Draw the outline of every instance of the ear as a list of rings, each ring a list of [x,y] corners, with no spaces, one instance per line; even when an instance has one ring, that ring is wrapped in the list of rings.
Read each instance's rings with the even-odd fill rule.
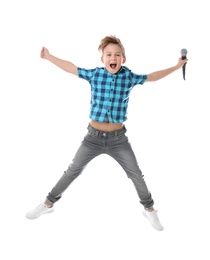
[[[101,62],[104,63],[103,54],[101,57]]]
[[[122,63],[123,65],[126,61],[126,57],[124,57]]]

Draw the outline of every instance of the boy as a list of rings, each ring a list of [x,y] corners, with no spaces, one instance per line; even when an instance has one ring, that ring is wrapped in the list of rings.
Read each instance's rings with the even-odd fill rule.
[[[99,155],[104,153],[112,157],[122,166],[128,177],[132,180],[138,194],[140,201],[144,208],[143,214],[150,222],[153,227],[157,230],[162,231],[163,227],[159,220],[157,213],[153,206],[154,202],[151,194],[145,182],[134,153],[126,135],[126,129],[124,123],[126,119],[127,110],[130,92],[135,85],[158,80],[170,74],[183,66],[187,61],[179,58],[177,65],[164,70],[157,71],[149,74],[136,74],[123,65],[126,60],[125,50],[119,38],[112,36],[107,36],[101,40],[98,50],[102,52],[101,60],[105,67],[90,69],[84,69],[76,66],[72,63],[58,58],[49,53],[49,51],[44,46],[41,51],[41,58],[45,59],[62,69],[81,78],[86,80],[90,83],[91,89],[90,122],[88,126],[88,131],[75,155],[74,159],[57,183],[49,193],[44,203],[42,203],[32,211],[25,216],[30,219],[34,219],[46,213],[52,212],[54,203],[60,199],[63,193],[73,181],[76,178],[81,174],[85,166],[94,158]]]

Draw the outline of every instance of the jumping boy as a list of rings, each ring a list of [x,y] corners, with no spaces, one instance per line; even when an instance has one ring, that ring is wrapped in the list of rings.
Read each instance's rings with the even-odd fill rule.
[[[106,154],[112,157],[119,163],[133,183],[135,187],[141,203],[144,207],[143,214],[150,222],[153,227],[157,230],[162,231],[163,227],[158,218],[157,212],[154,208],[154,202],[151,194],[146,184],[134,153],[128,138],[125,134],[126,130],[125,124],[130,93],[134,86],[140,84],[147,82],[156,81],[174,72],[183,66],[188,60],[183,60],[179,57],[178,62],[175,66],[148,74],[136,74],[123,65],[126,61],[125,49],[119,38],[112,36],[107,36],[101,40],[98,50],[102,52],[101,60],[105,67],[97,67],[93,69],[86,69],[79,67],[68,61],[57,58],[50,53],[47,48],[43,47],[40,56],[67,72],[68,72],[88,81],[90,85],[91,89],[90,120],[87,133],[78,149],[72,162],[57,183],[49,193],[44,202],[37,206],[34,210],[27,213],[26,217],[29,219],[34,219],[46,213],[54,212],[53,206],[61,197],[63,193],[74,180],[80,175],[87,164],[98,155],[102,154]]]

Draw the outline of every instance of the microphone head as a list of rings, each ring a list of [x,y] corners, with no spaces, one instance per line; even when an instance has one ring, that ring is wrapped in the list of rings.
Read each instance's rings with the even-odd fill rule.
[[[188,52],[187,51],[186,49],[182,49],[181,52],[181,56],[184,57],[182,56],[186,57]]]

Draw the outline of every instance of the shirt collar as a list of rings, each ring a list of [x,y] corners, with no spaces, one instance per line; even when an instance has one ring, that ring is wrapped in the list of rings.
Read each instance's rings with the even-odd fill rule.
[[[128,70],[128,68],[124,66],[121,66],[121,67],[118,71],[117,73],[113,74],[108,71],[107,71],[105,67],[103,68],[108,74],[112,75],[116,75],[126,70]]]

